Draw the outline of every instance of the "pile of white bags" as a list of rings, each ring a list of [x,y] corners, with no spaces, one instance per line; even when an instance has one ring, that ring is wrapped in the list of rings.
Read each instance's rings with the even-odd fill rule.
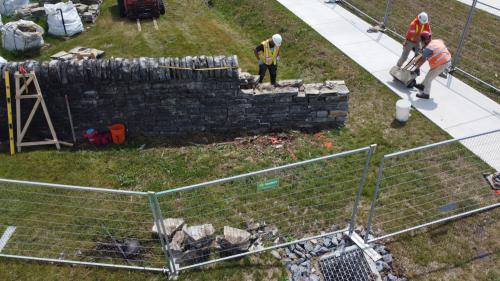
[[[83,25],[78,13],[73,3],[70,1],[66,3],[61,2],[56,4],[45,4],[44,6],[47,16],[48,16],[47,20],[49,28],[48,33],[57,36],[72,36],[78,33],[83,32]]]
[[[20,52],[37,49],[41,48],[44,44],[43,36],[44,32],[43,28],[31,21],[21,20],[16,21],[7,23],[1,28],[2,34],[2,47],[10,51]]]
[[[19,9],[28,5],[29,4],[29,0],[1,0],[0,3],[0,14],[9,16],[14,15],[15,11]]]

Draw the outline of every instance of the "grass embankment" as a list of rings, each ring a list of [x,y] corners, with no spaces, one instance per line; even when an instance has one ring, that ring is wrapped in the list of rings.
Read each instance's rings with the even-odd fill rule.
[[[97,23],[82,34],[68,41],[48,38],[52,46],[44,50],[39,58],[47,58],[50,54],[79,45],[106,50],[108,56],[134,57],[139,56],[178,56],[204,54],[237,54],[243,70],[257,71],[251,48],[274,33],[280,32],[285,40],[279,74],[280,78],[302,78],[308,82],[315,82],[327,79],[344,79],[351,90],[349,121],[345,129],[322,132],[325,138],[333,143],[333,150],[323,145],[323,141],[312,135],[295,132],[288,134],[292,139],[285,147],[277,148],[259,142],[216,144],[195,144],[180,146],[152,145],[146,150],[136,150],[141,143],[131,143],[119,148],[55,152],[51,149],[24,152],[11,158],[4,154],[0,156],[0,177],[127,189],[157,191],[291,162],[293,157],[285,148],[290,147],[299,160],[360,147],[373,143],[379,144],[376,158],[385,153],[446,139],[447,135],[415,111],[406,127],[394,122],[393,112],[396,96],[284,8],[274,1],[257,1],[215,0],[211,9],[200,1],[168,1],[167,14],[158,21],[161,31],[155,31],[151,22],[145,22],[141,33],[137,32],[135,23],[118,19],[114,1],[106,1]],[[456,279],[469,280],[484,280],[498,273],[494,266],[497,255],[488,261],[466,266],[459,266],[477,255],[477,249],[499,249],[498,240],[490,240],[491,244],[478,240],[471,243],[463,243],[462,233],[472,232],[479,223],[488,238],[498,227],[493,223],[480,224],[485,218],[494,222],[498,211],[441,228],[444,234],[437,239],[426,240],[435,234],[431,233],[392,244],[401,269],[415,279],[427,280],[433,278],[438,280],[449,271],[428,274],[425,268],[431,265],[436,268],[461,267]],[[161,280],[161,276],[155,274],[39,264],[2,260],[0,264],[0,280]],[[180,280],[279,280],[285,273],[282,267],[264,254],[228,263],[208,271],[195,271],[183,273]],[[371,169],[365,195],[370,195],[377,170]],[[433,259],[437,249],[442,253],[438,262]],[[369,197],[362,201],[362,208],[366,209]],[[422,266],[415,268],[408,267],[415,264]],[[467,250],[457,249],[457,244]]]
[[[452,54],[456,52],[460,37],[465,25],[470,6],[455,0],[448,0],[438,1],[428,0],[416,1],[397,0],[391,1],[392,7],[388,23],[388,27],[404,36],[411,20],[422,11],[426,11],[429,15],[434,38],[444,39]],[[500,34],[500,22],[499,18],[480,9],[476,9],[462,51],[459,67],[490,84],[500,88],[500,49],[498,43],[498,34]],[[375,19],[382,21],[385,13],[386,1],[349,0],[348,2],[354,5]],[[457,71],[454,75],[465,81],[500,104],[500,93],[470,79]],[[349,9],[349,5],[344,6]]]

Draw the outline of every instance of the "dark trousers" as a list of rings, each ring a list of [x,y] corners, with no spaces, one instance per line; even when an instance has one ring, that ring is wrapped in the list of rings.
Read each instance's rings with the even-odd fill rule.
[[[259,83],[262,83],[266,73],[266,70],[269,69],[270,76],[271,80],[271,84],[275,85],[276,84],[277,70],[277,65],[273,64],[269,65],[264,64],[260,64],[259,67],[259,73],[260,77],[259,79]]]

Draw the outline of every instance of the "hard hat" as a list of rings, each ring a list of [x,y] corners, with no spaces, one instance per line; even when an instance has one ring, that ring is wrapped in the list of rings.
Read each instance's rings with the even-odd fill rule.
[[[431,33],[427,31],[422,31],[424,32],[420,33],[420,36],[423,41],[426,41],[431,40],[432,35]]]
[[[428,23],[428,16],[426,12],[422,12],[418,15],[418,19],[420,23],[420,24],[424,24]]]
[[[280,46],[282,42],[282,38],[280,34],[275,34],[272,36],[272,40],[278,47]]]

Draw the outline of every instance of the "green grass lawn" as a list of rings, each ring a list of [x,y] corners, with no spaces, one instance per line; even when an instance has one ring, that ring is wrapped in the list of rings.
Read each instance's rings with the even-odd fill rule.
[[[279,78],[302,78],[307,82],[316,82],[331,79],[345,80],[351,92],[349,119],[346,127],[340,130],[329,130],[322,132],[323,137],[301,132],[287,132],[290,142],[280,149],[258,141],[218,143],[208,140],[163,141],[149,142],[146,150],[137,150],[144,140],[130,140],[125,146],[94,149],[85,146],[75,151],[64,150],[56,153],[53,148],[28,150],[13,157],[7,156],[5,147],[0,157],[0,177],[144,191],[158,191],[292,162],[293,158],[287,147],[301,160],[361,147],[374,143],[379,144],[373,166],[382,154],[450,138],[446,134],[417,112],[413,111],[409,123],[403,126],[394,121],[394,109],[397,98],[392,92],[275,1],[213,0],[210,8],[202,1],[186,0],[167,1],[167,14],[158,21],[160,31],[155,31],[152,22],[143,22],[142,32],[137,32],[135,23],[117,18],[116,4],[112,1],[105,1],[99,20],[82,34],[69,40],[47,38],[50,47],[44,49],[38,58],[45,58],[58,51],[80,45],[106,50],[107,57],[168,56],[236,54],[243,69],[255,73],[257,68],[251,48],[277,31],[283,35],[284,41]],[[499,273],[494,267],[498,254],[485,261],[469,263],[477,254],[478,249],[486,249],[498,252],[500,242],[492,236],[498,228],[498,211],[439,227],[439,239],[427,239],[437,235],[433,232],[392,242],[390,246],[395,254],[398,269],[416,280],[444,280],[452,271],[458,280],[494,280]],[[161,280],[162,276],[157,274],[28,263],[2,259],[0,263],[0,280]],[[225,263],[210,270],[183,272],[179,280],[281,280],[286,274],[284,268],[266,254]],[[374,167],[369,173],[362,209],[367,210],[377,171]],[[463,233],[473,234],[479,224],[487,240],[471,238],[471,243],[464,243]],[[325,139],[333,143],[332,150],[322,144]],[[443,270],[426,271],[426,267]],[[366,219],[366,211],[362,214],[360,219]],[[12,59],[12,54],[1,54]],[[439,259],[432,258],[439,253]]]

